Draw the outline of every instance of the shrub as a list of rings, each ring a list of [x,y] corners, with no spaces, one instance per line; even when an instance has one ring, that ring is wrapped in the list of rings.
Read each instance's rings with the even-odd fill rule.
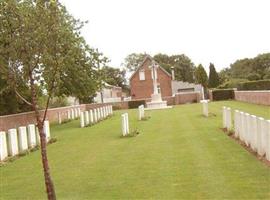
[[[136,108],[137,108],[141,105],[145,105],[146,104],[145,100],[136,100],[132,101],[129,101],[128,104],[129,109]]]
[[[244,82],[240,83],[239,84],[237,88],[239,90],[270,90],[270,79],[266,79],[268,80],[251,81]]]
[[[238,88],[239,84],[241,84],[243,82],[249,81],[246,79],[232,79],[228,81],[219,86],[218,85],[218,89],[225,89],[234,88]]]
[[[235,99],[234,98],[234,90],[232,89],[217,89],[212,91],[212,96],[214,101],[223,100]]]

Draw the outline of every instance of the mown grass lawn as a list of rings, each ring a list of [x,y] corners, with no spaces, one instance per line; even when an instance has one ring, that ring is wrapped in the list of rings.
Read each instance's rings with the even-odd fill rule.
[[[57,138],[57,142],[48,146],[48,151],[52,174],[58,199],[202,199],[270,199],[270,168],[261,162],[233,140],[221,131],[222,122],[221,115],[221,109],[223,105],[238,109],[270,119],[270,107],[249,104],[231,101],[210,103],[209,108],[210,112],[216,115],[206,118],[201,115],[201,104],[182,105],[166,110],[147,111],[146,115],[152,117],[146,121],[137,121],[137,110],[128,110],[131,129],[137,129],[141,132],[137,137],[129,138],[121,138],[120,115],[123,111],[117,111],[113,117],[94,126],[80,129],[78,120],[59,126],[52,126],[52,135]],[[0,199],[45,199],[46,197],[41,168],[40,152],[36,151],[9,164],[0,168]]]

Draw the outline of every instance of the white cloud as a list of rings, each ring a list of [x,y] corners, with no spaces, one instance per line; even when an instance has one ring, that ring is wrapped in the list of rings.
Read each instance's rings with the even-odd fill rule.
[[[175,0],[86,0],[61,0],[71,14],[76,18],[83,20],[88,20],[89,22],[83,29],[83,35],[88,43],[92,46],[97,48],[111,59],[111,65],[118,68],[127,55],[134,52],[146,52],[152,54],[158,53],[177,54],[183,53],[190,57],[195,64],[202,63],[206,69],[211,61],[214,63],[218,70],[228,66],[237,59],[247,57],[253,57],[260,53],[270,52],[270,28],[269,24],[270,14],[269,10],[270,6],[270,1],[266,0]]]

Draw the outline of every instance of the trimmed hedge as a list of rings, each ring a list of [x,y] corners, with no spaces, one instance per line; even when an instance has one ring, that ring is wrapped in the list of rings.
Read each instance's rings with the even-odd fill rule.
[[[250,81],[239,83],[237,89],[240,90],[270,90],[270,81],[269,79],[267,80],[251,81]]]
[[[128,101],[128,105],[129,109],[136,108],[137,108],[141,105],[145,105],[144,106],[146,105],[146,101],[144,100],[136,100],[132,101]]]
[[[225,100],[234,99],[234,90],[232,89],[217,89],[212,91],[212,96],[214,101]]]

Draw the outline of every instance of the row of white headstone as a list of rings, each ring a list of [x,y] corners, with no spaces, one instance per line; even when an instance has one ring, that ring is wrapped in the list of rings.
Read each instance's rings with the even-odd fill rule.
[[[109,116],[113,114],[113,110],[112,105],[108,105],[106,106],[105,106],[93,109],[88,111],[84,111],[80,116],[80,124],[81,128],[86,127],[84,126],[92,125],[100,121],[105,119]]]
[[[7,133],[2,131],[0,133],[0,161],[6,160],[5,159],[9,156],[15,156],[26,151],[26,150],[31,149],[35,147],[40,144],[40,138],[39,133],[37,127],[33,124],[29,124],[26,128],[26,126],[19,127],[18,130],[14,128],[15,129],[9,129]],[[49,121],[45,120],[47,121],[44,121],[44,131],[47,142],[49,141],[50,137],[50,128]]]
[[[80,107],[76,107],[78,108],[72,108],[66,111],[67,113],[67,120],[72,120],[76,119],[80,117],[81,113]],[[62,113],[60,112],[58,112],[58,123],[61,124],[62,124]]]
[[[144,112],[144,105],[140,105],[138,108],[139,112],[139,120],[141,120],[145,117]]]
[[[266,155],[266,159],[270,161],[270,120],[267,120],[261,117],[258,117],[254,115],[237,110],[234,111],[234,125],[232,128],[232,118],[231,109],[226,107],[223,107],[223,127],[227,129],[227,130],[231,130],[234,129],[235,138],[236,137],[237,137],[254,151],[258,153],[258,155],[262,156]]]
[[[128,113],[125,113],[121,115],[122,119],[122,135],[125,136],[129,134],[129,120]]]

